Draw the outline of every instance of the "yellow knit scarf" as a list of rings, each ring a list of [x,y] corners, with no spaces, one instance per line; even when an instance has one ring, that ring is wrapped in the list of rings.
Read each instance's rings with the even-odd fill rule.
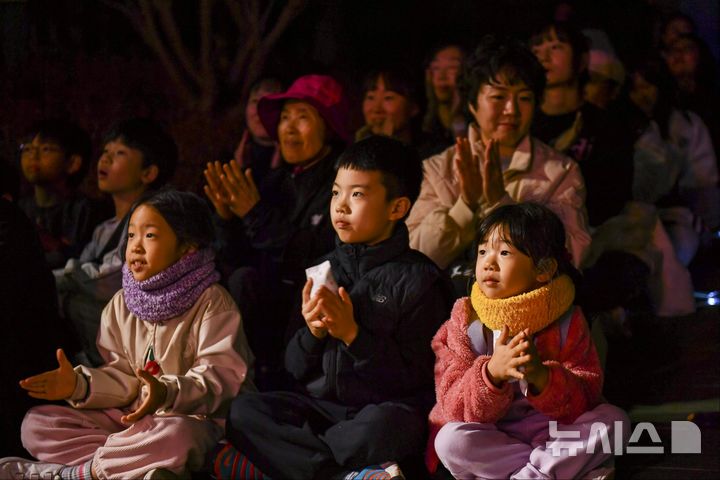
[[[554,279],[549,283],[529,292],[504,299],[490,299],[485,296],[476,281],[472,287],[471,300],[474,309],[482,323],[492,330],[501,330],[504,325],[508,325],[510,338],[526,328],[530,328],[530,334],[536,333],[555,321],[558,317],[569,309],[574,299],[575,289],[572,280],[565,274]]]

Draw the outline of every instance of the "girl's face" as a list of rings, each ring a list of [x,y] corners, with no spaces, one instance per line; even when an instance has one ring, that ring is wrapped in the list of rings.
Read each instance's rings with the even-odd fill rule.
[[[153,165],[143,168],[143,155],[140,150],[127,146],[123,141],[117,139],[109,142],[105,145],[97,166],[98,186],[100,191],[111,194],[119,194],[131,192],[140,192],[157,177],[157,167]]]
[[[499,142],[501,154],[506,155],[512,153],[520,141],[528,134],[532,120],[535,106],[535,96],[531,89],[523,82],[510,84],[506,75],[501,73],[498,77],[498,82],[491,84],[483,84],[479,90],[476,105],[471,108],[481,132],[482,139],[486,143],[493,138]]]
[[[128,227],[128,241],[126,249],[126,262],[135,280],[140,281],[147,280],[171,266],[191,250],[187,247],[179,245],[176,234],[164,218],[155,208],[148,205],[141,205],[132,214]]]
[[[393,133],[401,132],[409,127],[410,120],[418,111],[417,107],[406,97],[392,90],[387,89],[383,77],[379,76],[376,82],[375,89],[366,92],[363,102],[363,112],[366,124],[371,126],[373,133],[378,134],[384,133],[383,125],[387,122],[391,123]]]
[[[539,44],[531,47],[532,52],[538,59],[546,72],[547,87],[551,87],[571,83],[575,78],[575,73],[573,67],[573,53],[572,46],[568,43],[563,42],[558,39],[554,31],[552,31],[550,37],[544,40]]]
[[[692,40],[686,39],[679,39],[671,44],[665,53],[665,61],[668,69],[674,77],[681,77],[694,75],[697,70],[699,63],[699,51],[696,45]]]
[[[478,285],[487,298],[494,299],[507,298],[531,291],[539,287],[546,281],[546,274],[541,273],[536,267],[530,257],[521,252],[510,243],[507,234],[502,226],[497,226],[490,233],[488,237],[479,245],[476,267],[476,277]]]
[[[281,153],[286,162],[293,165],[302,165],[312,160],[318,155],[325,145],[326,131],[325,122],[315,108],[307,102],[289,100],[283,105],[278,126],[278,134]]]
[[[452,101],[456,88],[456,81],[461,68],[462,60],[462,53],[458,47],[450,46],[437,52],[429,66],[426,73],[427,77],[430,81],[435,95],[439,102],[444,103]]]

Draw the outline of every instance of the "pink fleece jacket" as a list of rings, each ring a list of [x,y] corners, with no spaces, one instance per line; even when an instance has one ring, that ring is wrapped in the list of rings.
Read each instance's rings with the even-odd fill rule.
[[[473,352],[467,331],[471,318],[477,318],[468,296],[456,301],[449,320],[442,326],[433,339],[432,346],[436,356],[435,379],[437,403],[429,415],[430,434],[426,457],[426,464],[430,473],[435,471],[439,461],[434,446],[435,437],[444,424],[450,422],[468,422],[495,423],[504,417],[513,399],[512,387],[506,382],[502,388],[496,388],[488,379],[486,367],[491,355],[485,354],[477,355]],[[566,340],[560,347],[560,327],[556,321],[535,335],[535,343],[537,350],[545,365],[550,368],[548,384],[540,395],[534,396],[528,393],[528,400],[536,410],[562,423],[571,423],[580,415],[593,408],[599,403],[602,388],[602,372],[597,354],[583,313],[577,306],[573,311]]]

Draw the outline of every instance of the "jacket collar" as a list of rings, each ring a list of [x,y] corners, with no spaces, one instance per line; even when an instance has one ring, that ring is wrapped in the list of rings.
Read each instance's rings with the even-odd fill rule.
[[[387,262],[409,250],[409,236],[407,227],[403,221],[399,221],[395,226],[392,236],[377,245],[355,244],[342,243],[336,236],[336,247],[334,258],[331,263],[340,283],[349,285],[354,283],[372,269]]]

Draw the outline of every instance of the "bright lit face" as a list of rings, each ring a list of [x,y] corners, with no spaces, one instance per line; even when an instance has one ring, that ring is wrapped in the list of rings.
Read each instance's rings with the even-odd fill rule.
[[[667,50],[664,55],[668,69],[673,76],[677,77],[681,77],[694,75],[698,67],[699,61],[699,52],[697,47],[693,41],[688,39],[679,39],[672,44]]]
[[[505,155],[512,153],[521,140],[528,134],[532,120],[535,106],[535,96],[531,89],[523,82],[510,84],[506,75],[501,72],[498,76],[497,83],[483,84],[479,91],[473,113],[480,129],[482,138],[485,143],[492,139],[497,140],[500,147],[500,153]]]
[[[117,139],[109,142],[105,145],[97,166],[98,186],[100,191],[111,194],[118,194],[143,191],[149,182],[149,168],[143,168],[143,155],[141,151],[130,147],[120,140]]]
[[[518,250],[509,241],[503,227],[495,227],[489,235],[479,246],[476,267],[476,278],[480,288],[487,298],[494,299],[507,298],[532,291],[542,285],[543,276],[535,266],[531,258]]]
[[[546,71],[546,85],[548,88],[560,85],[565,85],[575,80],[576,76],[573,67],[573,53],[572,46],[568,43],[563,42],[558,39],[553,30],[548,38],[543,40],[540,44],[532,46],[531,50]]]
[[[417,107],[404,96],[392,90],[387,89],[385,83],[384,79],[381,75],[377,80],[374,90],[370,90],[366,92],[363,102],[363,113],[366,124],[371,126],[374,134],[383,134],[383,125],[388,119],[392,124],[394,133],[401,132],[409,128],[410,119],[418,112]]]
[[[339,168],[333,187],[330,209],[333,226],[341,241],[345,243],[373,245],[391,237],[397,214],[393,212],[396,202],[390,201],[385,197],[387,193],[382,181],[381,173],[377,171],[362,171]]]
[[[649,82],[641,75],[635,72],[632,76],[632,88],[629,95],[632,102],[642,110],[647,116],[652,116],[653,110],[658,97],[658,87]]]
[[[438,51],[434,57],[427,70],[427,75],[431,82],[435,96],[440,103],[447,103],[452,101],[456,90],[456,83],[458,75],[461,69],[462,59],[462,53],[459,48],[452,46]]]
[[[278,127],[278,132],[281,154],[287,163],[295,165],[302,165],[311,161],[318,155],[325,145],[326,129],[325,122],[315,108],[309,103],[299,101],[287,100],[283,106]]]
[[[147,280],[166,269],[178,261],[189,250],[179,245],[175,232],[155,208],[147,205],[141,205],[132,214],[128,227],[128,241],[126,251],[126,262],[135,280],[140,281]]]
[[[70,172],[70,163],[61,147],[56,143],[42,140],[36,135],[31,143],[21,145],[21,165],[24,176],[31,184],[44,185],[50,185],[64,180]]]
[[[261,97],[277,92],[273,89],[269,89],[262,85],[260,88],[250,93],[245,110],[245,120],[250,133],[254,138],[266,141],[270,141],[269,136],[259,117],[257,110],[257,105]]]

